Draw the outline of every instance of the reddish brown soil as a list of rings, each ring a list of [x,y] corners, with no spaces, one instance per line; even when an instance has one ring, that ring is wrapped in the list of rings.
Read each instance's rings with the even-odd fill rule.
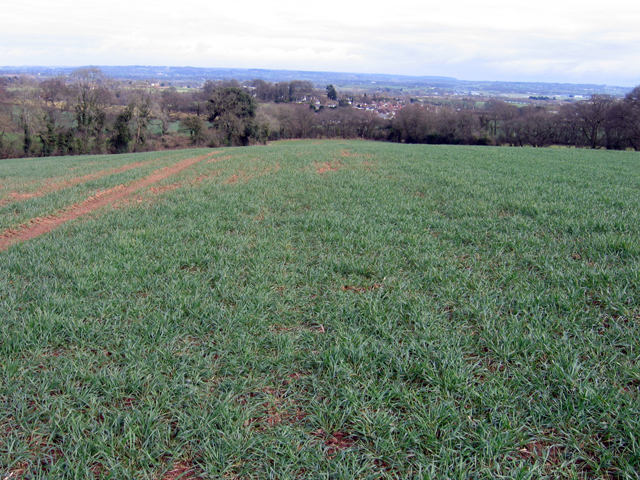
[[[24,474],[28,471],[28,466],[27,462],[21,462],[11,470],[7,471],[8,475],[1,477],[5,480],[24,478]]]
[[[30,239],[48,232],[65,223],[116,201],[120,201],[137,190],[158,182],[178,173],[187,168],[205,159],[211,158],[211,154],[201,156],[183,160],[171,166],[160,169],[148,176],[132,183],[127,186],[122,185],[100,192],[81,203],[73,205],[57,214],[42,218],[34,218],[28,223],[18,228],[0,233],[0,252],[6,249],[13,243]]]
[[[228,155],[214,159],[209,160],[207,163],[210,163],[219,161],[228,159],[233,158],[231,155]]]
[[[193,180],[193,184],[198,184],[205,180],[205,179],[212,178],[217,176],[221,173],[217,171],[208,174],[204,174],[197,177]],[[209,163],[213,160],[211,160],[206,163]],[[219,158],[218,161],[223,159]]]
[[[315,166],[318,174],[323,174],[329,171],[335,171],[339,170],[342,165],[339,161],[335,161],[333,162],[315,163]]]
[[[173,184],[159,187],[151,187],[151,192],[156,193],[163,193],[165,192],[174,190],[182,186],[182,183],[177,183]]]
[[[109,175],[120,173],[146,165],[157,160],[153,160],[145,162],[137,162],[112,169],[106,170],[67,180],[46,185],[34,192],[26,193],[11,192],[8,198],[0,200],[0,207],[12,202],[25,200],[31,198],[40,197],[50,193],[82,183]]]
[[[536,459],[543,458],[547,455],[547,465],[558,465],[562,463],[562,458],[564,450],[562,446],[553,444],[549,441],[537,440],[529,443],[523,448],[519,449],[520,456],[525,459],[530,461],[533,463]]]
[[[348,434],[344,432],[337,431],[330,435],[328,435],[321,429],[311,433],[311,435],[324,439],[324,444],[326,448],[325,453],[327,457],[332,458],[340,451],[354,446],[357,440],[357,437]]]
[[[95,462],[90,468],[90,470],[93,474],[94,478],[98,479],[109,476],[109,472],[106,467],[102,464],[98,462]]]
[[[175,464],[171,470],[162,476],[162,480],[197,480],[203,478],[199,474],[197,468],[193,466],[190,462],[186,461],[182,461],[182,462]]]

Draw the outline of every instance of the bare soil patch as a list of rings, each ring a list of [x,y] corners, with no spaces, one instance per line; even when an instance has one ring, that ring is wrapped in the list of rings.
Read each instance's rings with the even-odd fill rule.
[[[335,161],[331,162],[324,162],[322,163],[314,162],[316,170],[318,174],[323,174],[330,171],[336,171],[340,169],[342,165],[340,161]]]
[[[238,173],[230,176],[225,182],[232,185],[240,182],[244,183],[252,179],[267,175],[271,173],[279,172],[280,167],[279,162],[273,166],[268,166],[263,168],[255,167],[251,170],[246,171],[244,170],[238,171]]]
[[[280,424],[294,425],[303,422],[308,415],[301,406],[296,403],[292,397],[287,396],[285,388],[277,387],[265,387],[257,391],[249,392],[238,397],[236,401],[243,406],[251,405],[253,399],[263,398],[259,405],[254,406],[251,417],[246,419],[243,425],[248,428],[263,432]],[[289,375],[287,379],[282,379],[282,387],[285,387],[309,374],[305,372],[298,372]]]
[[[524,447],[519,450],[519,454],[523,459],[528,460],[533,463],[538,459],[546,459],[546,465],[558,466],[562,463],[562,459],[564,452],[564,447],[546,440],[536,440],[529,443]]]
[[[228,179],[226,183],[230,184],[234,184],[237,183],[238,179],[240,178],[238,175],[234,174]]]
[[[358,153],[347,150],[341,150],[340,155],[345,158],[352,157],[368,158],[372,158],[372,154],[366,154]]]
[[[173,184],[159,187],[152,187],[151,186],[150,191],[157,194],[162,193],[174,190],[182,186],[182,183],[177,183]]]
[[[355,445],[358,439],[356,437],[345,432],[337,431],[329,435],[322,429],[318,429],[310,434],[324,440],[325,452],[326,456],[330,459],[334,458],[338,452],[352,447]]]
[[[27,193],[11,192],[7,198],[0,200],[0,207],[12,202],[23,201],[31,198],[35,198],[79,184],[106,176],[124,172],[136,168],[149,164],[158,159],[145,162],[137,162],[119,167],[90,174],[59,182],[52,183],[45,185],[41,188],[33,192]]]
[[[100,192],[81,203],[72,205],[57,214],[46,217],[32,219],[29,223],[15,229],[6,230],[0,234],[0,251],[7,249],[10,245],[16,242],[28,240],[48,232],[65,223],[114,202],[119,201],[138,190],[158,182],[178,173],[187,168],[205,159],[211,158],[211,154],[186,159],[171,166],[160,169],[146,177],[136,181],[127,186],[122,185]]]
[[[356,293],[364,293],[370,291],[374,291],[383,288],[383,284],[375,284],[371,286],[357,286],[343,285],[341,288],[342,291],[350,291]]]
[[[2,480],[7,480],[24,478],[24,474],[28,471],[28,464],[25,462],[21,462],[15,467],[7,472],[6,476],[2,477]]]
[[[222,172],[216,171],[213,172],[208,174],[204,174],[197,177],[193,180],[193,184],[196,185],[202,183],[204,180],[218,176]],[[206,163],[210,163],[212,161],[210,161]],[[218,161],[222,159],[221,157]]]
[[[198,480],[203,478],[200,469],[195,466],[190,462],[186,461],[181,461],[181,462],[174,464],[172,469],[164,474],[161,478],[161,480]]]
[[[207,163],[209,163],[216,162],[233,158],[231,155],[228,155],[224,156],[208,160]]]

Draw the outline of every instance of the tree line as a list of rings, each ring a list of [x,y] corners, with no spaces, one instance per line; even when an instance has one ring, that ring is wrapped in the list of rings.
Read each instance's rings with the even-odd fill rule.
[[[583,101],[551,106],[526,105],[520,108],[498,99],[490,99],[479,109],[474,102],[460,103],[459,107],[448,105],[426,105],[414,99],[384,99],[359,95],[340,95],[332,84],[320,90],[307,81],[271,82],[255,80],[241,84],[235,80],[204,83],[203,88],[180,91],[175,88],[155,88],[146,83],[124,82],[108,78],[97,68],[82,68],[67,77],[51,78],[41,81],[25,78],[11,84],[0,78],[0,157],[38,156],[129,152],[202,146],[246,145],[282,139],[313,138],[354,138],[411,143],[532,146],[563,145],[577,147],[638,150],[640,146],[640,85],[621,99],[599,94]],[[382,102],[393,103],[393,114],[380,112]]]

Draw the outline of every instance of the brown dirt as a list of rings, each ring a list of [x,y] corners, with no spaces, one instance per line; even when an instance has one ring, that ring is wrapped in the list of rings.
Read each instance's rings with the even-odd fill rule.
[[[151,186],[150,191],[156,194],[161,193],[162,193],[174,190],[182,186],[182,183],[176,183],[174,184],[158,187],[152,187]]]
[[[90,174],[84,176],[49,184],[33,192],[27,193],[11,192],[8,198],[0,200],[0,207],[12,202],[27,200],[27,199],[40,197],[53,192],[92,180],[94,180],[109,175],[120,173],[149,164],[158,159],[145,162],[137,162],[119,167]]]
[[[9,480],[14,479],[25,478],[24,475],[28,469],[28,462],[21,462],[15,467],[11,470],[7,472],[8,474],[1,479],[4,480]]]
[[[538,459],[545,458],[547,459],[547,465],[552,465],[556,466],[562,463],[562,458],[564,451],[564,447],[544,440],[536,440],[529,443],[524,447],[519,450],[520,455],[523,459],[528,460],[533,463]]]
[[[341,287],[342,292],[343,291],[349,291],[357,293],[364,293],[368,291],[374,291],[383,288],[383,285],[379,284],[375,284],[373,285],[368,287],[362,286],[351,286],[345,285]]]
[[[206,162],[209,163],[225,160],[233,158],[231,155],[226,155],[226,156],[215,158],[217,159],[212,159]]]
[[[250,427],[259,431],[265,431],[282,423],[290,425],[294,425],[304,421],[308,414],[298,407],[291,414],[290,412],[281,410],[282,406],[271,404],[266,402],[261,405],[263,411],[262,415],[248,419],[244,423],[244,427]]]
[[[114,202],[122,200],[136,191],[165,179],[205,159],[211,158],[211,153],[203,156],[186,159],[171,166],[160,169],[146,177],[132,183],[127,186],[122,185],[100,192],[81,203],[72,205],[59,213],[41,218],[34,218],[28,223],[16,229],[11,229],[0,233],[0,251],[6,250],[12,243],[28,240],[48,232],[63,224]]]
[[[270,174],[279,171],[280,167],[278,162],[274,167],[269,166],[269,167],[262,168],[254,167],[252,171],[240,171],[236,174],[231,175],[226,181],[226,183],[232,185],[236,184],[240,182],[245,183],[250,180],[256,178]]]
[[[327,457],[331,459],[336,456],[338,452],[354,446],[357,441],[357,437],[348,434],[344,432],[337,431],[332,433],[331,435],[327,435],[321,428],[316,431],[311,433],[311,435],[324,439],[325,453]]]
[[[341,150],[340,155],[345,158],[352,157],[368,158],[372,158],[372,154],[366,154],[358,153],[347,150]]]
[[[197,468],[187,461],[183,461],[174,465],[173,468],[162,476],[162,480],[198,480],[203,478],[199,473]]]
[[[281,386],[277,387],[265,387],[257,391],[247,393],[237,398],[238,403],[243,406],[249,404],[252,398],[263,397],[264,399],[253,412],[252,416],[246,419],[243,425],[251,429],[261,431],[265,431],[280,424],[294,425],[303,422],[308,415],[286,392],[286,387],[309,375],[309,372],[296,372],[289,375],[280,382]]]
[[[336,171],[340,169],[342,165],[339,161],[336,161],[332,162],[327,162],[321,163],[315,162],[315,166],[318,174],[323,174],[329,171]]]
[[[98,479],[109,476],[109,472],[106,467],[102,464],[98,462],[95,462],[90,468],[90,470],[95,478]]]
[[[218,176],[222,172],[216,171],[213,172],[208,174],[204,174],[197,177],[193,180],[193,184],[196,185],[203,182],[204,180]],[[218,161],[223,159],[221,158],[216,160],[218,160]],[[206,163],[210,163],[212,161],[210,161]]]

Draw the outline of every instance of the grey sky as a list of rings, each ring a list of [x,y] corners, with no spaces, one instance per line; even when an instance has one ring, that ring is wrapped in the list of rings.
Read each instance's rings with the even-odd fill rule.
[[[10,3],[3,9],[3,27],[0,33],[0,65],[157,65],[286,69],[451,76],[469,80],[493,80],[601,83],[632,86],[640,83],[640,5],[630,1],[516,1],[492,0],[481,2],[469,0],[384,2],[356,2],[352,0],[327,0],[314,4],[285,0],[274,3],[254,0],[235,1],[195,0],[182,4],[165,0],[114,0],[98,2],[85,0],[24,0]]]

